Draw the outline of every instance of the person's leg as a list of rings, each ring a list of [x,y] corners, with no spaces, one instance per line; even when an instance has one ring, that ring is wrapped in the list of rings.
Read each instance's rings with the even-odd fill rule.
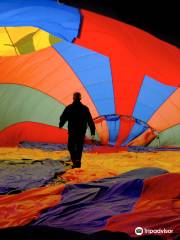
[[[68,140],[68,149],[70,154],[71,160],[73,163],[74,165],[76,158],[76,145],[75,140],[73,136],[69,135]]]
[[[82,137],[78,138],[78,139],[76,147],[76,167],[80,168],[81,166],[81,162],[83,147],[84,141],[84,137]]]

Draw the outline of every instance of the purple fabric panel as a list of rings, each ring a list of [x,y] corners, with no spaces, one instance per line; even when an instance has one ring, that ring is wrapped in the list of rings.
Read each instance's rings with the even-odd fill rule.
[[[68,230],[72,230],[85,233],[90,233],[95,232],[102,229],[105,225],[108,218],[117,214],[122,213],[129,212],[138,199],[140,197],[143,185],[143,180],[137,179],[128,181],[124,181],[117,178],[115,182],[111,180],[105,182],[105,184],[99,183],[69,185],[66,186],[61,203],[45,212],[40,217],[33,225],[45,226],[63,228]]]
[[[1,160],[0,163],[0,194],[14,193],[19,191],[23,191],[29,189],[44,186],[47,184],[51,183],[56,174],[61,174],[66,171],[65,170],[63,165],[60,161],[56,160],[47,159],[45,160],[39,160],[23,159],[18,161],[8,160]]]
[[[141,195],[144,179],[154,176],[160,175],[166,173],[167,171],[162,169],[156,168],[143,168],[139,169],[133,170],[116,177],[103,179],[93,182],[84,184],[66,185],[64,192],[62,194],[63,197],[61,201],[58,205],[54,207],[49,209],[45,212],[40,215],[39,219],[31,224],[31,226],[38,226],[56,228],[63,228],[67,230],[80,232],[83,233],[91,233],[99,231],[103,229],[108,219],[113,216],[118,214],[130,212],[134,205]]]

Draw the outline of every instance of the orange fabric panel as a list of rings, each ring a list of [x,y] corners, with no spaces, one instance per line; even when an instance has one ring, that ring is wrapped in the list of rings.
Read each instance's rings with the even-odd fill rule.
[[[0,83],[11,83],[24,85],[41,91],[54,98],[65,105],[71,104],[72,100],[72,93],[76,91],[80,91],[82,95],[82,103],[88,106],[93,117],[97,117],[99,115],[93,102],[83,85],[77,77],[69,65],[65,61],[56,51],[54,48],[50,47],[45,49],[26,55],[6,57],[0,57],[0,72],[2,73],[0,79]],[[108,132],[107,125],[104,132],[107,138]]]
[[[109,132],[107,124],[105,120],[104,121],[98,122],[96,120],[95,125],[96,129],[98,133],[98,135],[101,141],[101,143],[107,145],[109,141]]]
[[[0,224],[0,228],[5,228],[9,227],[22,226],[38,218],[40,214],[40,210],[41,211],[54,206],[58,204],[61,200],[61,194],[64,189],[64,185],[62,184],[58,186],[44,187],[36,189],[29,190],[19,194],[0,196],[0,213],[1,219]]]
[[[30,54],[18,56],[4,57],[0,57],[0,70],[1,74],[0,83],[8,83],[21,84],[41,91],[54,98],[65,105],[71,104],[72,100],[72,93],[76,91],[80,91],[82,95],[82,102],[90,107],[91,112],[94,117],[98,116],[97,111],[93,103],[86,90],[69,65],[65,61],[56,51],[53,47],[49,47],[47,48]]]
[[[149,125],[159,131],[162,131],[175,125],[180,123],[180,88],[178,88],[162,105],[155,113],[148,122]]]
[[[127,146],[145,146],[149,143],[157,136],[152,129],[149,128],[139,136],[134,139],[127,144]]]
[[[93,181],[95,181],[99,179],[108,178],[112,177],[117,176],[117,175],[116,171],[105,171],[105,169],[104,168],[99,166],[97,169],[94,169],[94,167],[89,167],[86,169],[80,168],[82,169],[74,168],[76,169],[71,169],[67,170],[65,174],[61,175],[61,179],[62,179],[68,182],[68,184],[76,184],[88,182]]]
[[[107,145],[109,142],[109,131],[106,120],[105,121],[105,117],[100,117],[102,118],[96,118],[94,119],[95,127],[98,133],[99,138],[102,144]]]
[[[40,123],[28,122],[24,122],[22,123],[18,123],[11,126],[7,128],[0,132],[0,146],[13,146],[11,147],[17,146],[20,142],[24,141],[35,142],[41,142],[62,143],[67,143],[68,135],[67,130],[63,129],[59,129],[58,127],[51,126]]]

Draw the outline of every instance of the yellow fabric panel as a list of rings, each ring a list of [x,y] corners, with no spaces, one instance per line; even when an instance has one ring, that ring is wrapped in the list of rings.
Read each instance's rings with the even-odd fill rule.
[[[118,175],[135,169],[149,167],[155,167],[165,169],[170,172],[176,173],[180,171],[180,152],[161,151],[163,152],[148,152],[142,153],[130,152],[108,153],[110,154],[83,153],[82,166],[81,168],[70,169],[64,174],[59,177],[68,183],[73,184],[85,182],[94,181],[103,178],[113,177]]]
[[[43,31],[39,29],[34,36],[34,43],[37,51],[38,50],[39,50],[43,48],[47,48],[46,47],[56,43],[62,41],[62,40],[56,37],[55,37],[47,32]]]
[[[102,178],[113,177],[131,170],[140,168],[151,167],[155,167],[165,169],[170,172],[175,173],[180,172],[180,152],[172,151],[146,152],[142,153],[130,152],[123,151],[118,153],[83,153],[82,167],[78,169],[79,168],[71,169],[67,170],[65,174],[59,176],[59,179],[63,180],[68,183],[79,183],[97,180]],[[26,158],[37,160],[46,159],[50,159],[57,160],[69,157],[68,151],[45,151],[38,149],[9,148],[0,148],[0,161],[6,159],[10,159],[13,161],[18,161],[19,159]]]
[[[26,54],[51,46],[51,45],[56,43],[62,41],[61,39],[56,37],[52,35],[47,32],[37,28],[31,27],[0,27],[0,56],[12,56],[17,55]]]
[[[38,29],[34,27],[6,27],[6,30],[5,27],[1,27],[3,28],[5,33],[7,33],[7,30],[10,36],[13,41],[13,42],[17,42],[24,37],[32,33],[35,33]]]
[[[4,27],[0,27],[0,56],[16,55],[16,52],[13,46],[12,45],[11,41]]]

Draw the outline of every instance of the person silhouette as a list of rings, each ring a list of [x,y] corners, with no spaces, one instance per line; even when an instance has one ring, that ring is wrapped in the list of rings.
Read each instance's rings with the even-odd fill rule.
[[[71,160],[73,164],[72,168],[80,168],[81,166],[81,161],[84,142],[87,126],[89,126],[92,138],[93,139],[94,139],[95,133],[95,125],[88,107],[85,105],[81,103],[81,93],[77,92],[76,91],[73,95],[73,100],[72,104],[68,105],[64,110],[60,117],[59,127],[62,128],[67,121],[68,123],[68,150],[70,154]]]

